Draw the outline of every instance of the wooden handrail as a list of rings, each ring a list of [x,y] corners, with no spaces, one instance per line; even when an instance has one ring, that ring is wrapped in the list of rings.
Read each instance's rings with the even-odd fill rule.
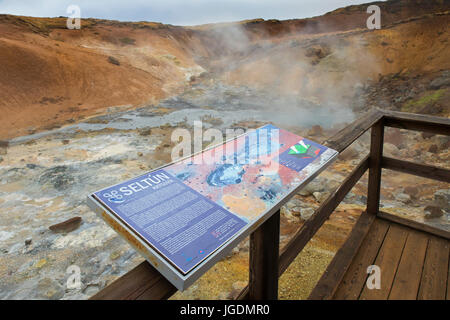
[[[281,276],[288,267],[323,224],[339,204],[367,170],[369,166],[369,158],[367,155],[345,180],[322,204],[314,213],[302,226],[282,249],[280,254],[279,261],[278,276]],[[238,296],[238,299],[249,299],[248,294],[249,290],[246,286]]]
[[[425,165],[413,162],[396,159],[388,157],[382,157],[382,166],[383,168],[396,171],[415,175],[434,180],[450,183],[450,170],[429,165]]]
[[[92,300],[158,300],[167,299],[178,290],[168,281],[152,266],[145,260],[136,267],[90,298]]]
[[[376,109],[366,114],[339,132],[333,137],[323,142],[323,144],[340,152],[344,150],[370,128],[372,129],[370,155],[364,159],[343,183],[321,206],[291,239],[281,251],[280,257],[279,276],[283,273],[310,240],[345,196],[358,181],[364,172],[369,168],[369,176],[367,210],[368,214],[379,215],[379,209],[381,181],[381,168],[386,168],[426,177],[441,181],[448,181],[449,170],[439,168],[386,157],[383,157],[384,131],[385,126],[450,135],[450,119],[397,112],[387,112]],[[248,299],[249,289],[247,285],[238,296],[237,299]],[[444,234],[446,233],[433,230],[434,234]],[[387,217],[386,213],[381,213],[383,217]],[[343,196],[341,200],[338,194]]]
[[[433,133],[435,134],[450,135],[450,119],[446,118],[419,114],[414,114],[401,112],[391,111],[384,111],[383,113],[384,125],[390,127],[394,127],[402,129],[412,130]]]
[[[252,236],[251,265],[251,290],[247,285],[238,296],[238,299],[259,298],[274,298],[277,278],[283,273],[311,239],[365,172],[369,169],[369,177],[367,214],[376,214],[382,218],[397,220],[401,218],[378,211],[382,168],[403,172],[445,182],[450,182],[450,170],[382,156],[384,126],[412,130],[429,132],[437,134],[450,135],[450,119],[391,111],[383,111],[376,109],[367,113],[323,143],[327,146],[341,152],[368,130],[372,128],[370,154],[364,158],[344,181],[322,204],[315,212],[310,219],[306,221],[281,251],[278,264],[278,257],[274,256],[278,251],[275,245],[273,250],[263,251],[264,245],[269,239],[264,236],[262,226],[254,232]],[[135,268],[92,297],[91,299],[166,299],[176,292],[175,288],[147,262],[143,262]],[[433,231],[437,235],[448,236],[448,232],[439,231],[427,226],[422,226],[417,222],[413,222],[415,227]],[[265,226],[270,229],[279,228],[279,223],[270,223]],[[270,269],[273,277],[272,281],[263,281]],[[265,266],[257,265],[264,255],[264,261],[272,261]],[[279,215],[273,215],[278,219]]]
[[[370,111],[363,115],[363,116],[341,130],[336,134],[332,137],[322,142],[322,144],[339,152],[339,153],[346,149],[349,146],[383,117],[383,112],[377,109]]]

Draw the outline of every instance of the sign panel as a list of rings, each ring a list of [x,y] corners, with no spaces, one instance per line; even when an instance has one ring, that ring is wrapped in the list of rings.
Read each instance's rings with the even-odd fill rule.
[[[107,222],[121,234],[145,256],[149,262],[181,291],[191,284],[224,255],[227,249],[237,244],[272,213],[279,209],[283,203],[335,159],[338,152],[272,125],[266,125],[220,145],[206,150],[189,158],[178,161],[133,179],[99,191],[88,197],[88,204],[105,218],[106,211],[108,217],[117,220],[118,224]]]

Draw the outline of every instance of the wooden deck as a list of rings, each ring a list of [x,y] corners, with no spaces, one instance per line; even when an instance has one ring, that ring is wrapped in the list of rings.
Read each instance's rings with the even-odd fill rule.
[[[439,230],[433,234],[365,213],[361,217],[344,245],[337,253],[308,299],[369,300],[385,300],[389,299],[400,300],[432,299],[445,300],[450,298],[450,280],[449,265],[450,243],[447,237],[438,236]],[[369,289],[366,284],[369,275],[366,268],[371,265],[376,265],[380,267],[381,281],[380,289]]]

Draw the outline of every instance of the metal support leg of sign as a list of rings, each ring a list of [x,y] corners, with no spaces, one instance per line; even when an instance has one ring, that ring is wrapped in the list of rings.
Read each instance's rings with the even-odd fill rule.
[[[278,297],[278,280],[279,258],[280,217],[280,211],[278,210],[254,232],[250,235],[250,263],[249,286],[249,299],[254,300],[276,300]]]

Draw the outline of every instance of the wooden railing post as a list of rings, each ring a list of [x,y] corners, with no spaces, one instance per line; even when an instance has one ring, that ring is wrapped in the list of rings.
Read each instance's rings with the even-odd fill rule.
[[[279,210],[250,235],[250,253],[249,288],[249,293],[248,298],[252,300],[276,300],[278,297],[278,279],[279,257],[280,216]]]
[[[380,193],[381,183],[382,157],[383,151],[384,134],[384,130],[383,117],[378,122],[373,125],[371,129],[371,142],[369,160],[369,176],[368,185],[367,208],[367,212],[373,214],[377,214],[379,210]]]

